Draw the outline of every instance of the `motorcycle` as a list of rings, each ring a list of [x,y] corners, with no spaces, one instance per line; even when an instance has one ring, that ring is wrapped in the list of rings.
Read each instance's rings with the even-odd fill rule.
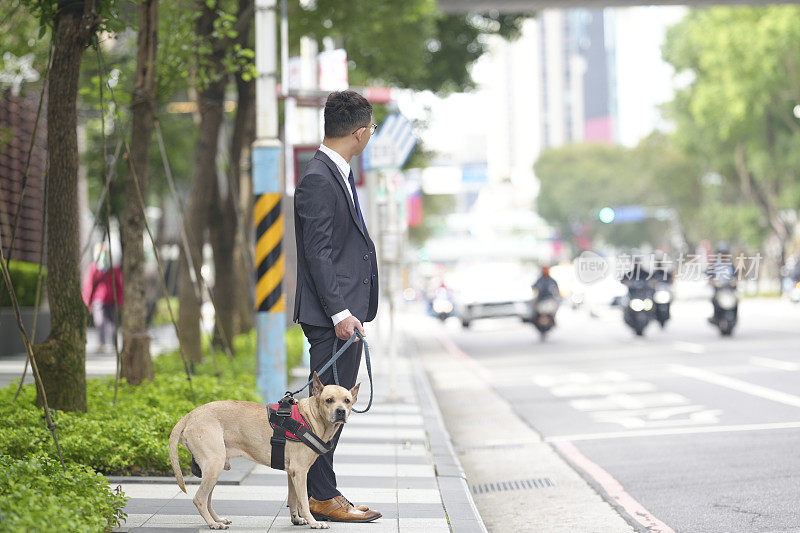
[[[712,301],[714,308],[714,315],[712,321],[719,329],[722,336],[730,336],[736,324],[738,316],[738,298],[735,281],[713,281],[711,285],[715,288]]]
[[[672,297],[671,287],[669,283],[662,281],[656,283],[653,299],[655,310],[655,317],[662,329],[664,328],[666,323],[670,318],[670,308]]]
[[[443,322],[450,316],[454,315],[455,308],[451,297],[449,293],[446,289],[438,289],[431,302],[431,310],[433,315],[437,317]]]
[[[555,326],[555,316],[559,306],[558,300],[553,295],[544,295],[534,300],[533,305],[533,314],[532,321],[537,330],[539,331],[541,340],[544,341],[548,332]]]
[[[631,280],[623,314],[625,323],[633,329],[637,336],[642,336],[644,331],[650,320],[654,304],[652,287],[645,280]]]

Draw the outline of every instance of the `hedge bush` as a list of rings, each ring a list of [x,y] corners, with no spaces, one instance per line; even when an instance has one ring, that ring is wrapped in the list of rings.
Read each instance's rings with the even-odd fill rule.
[[[0,454],[0,528],[4,531],[107,531],[122,524],[126,515],[123,511],[127,498],[121,493],[110,491],[105,477],[85,466],[72,463],[67,465],[67,473],[63,472],[59,462],[47,456],[31,456],[21,460]]]
[[[253,388],[255,388],[256,358],[255,354],[256,344],[256,335],[255,330],[245,334],[235,336],[233,341],[234,361],[229,361],[224,351],[217,349],[216,354],[217,364],[222,374],[229,373],[253,376]],[[302,362],[303,332],[299,325],[292,325],[286,332],[287,366],[287,377],[290,370]],[[175,350],[164,354],[154,359],[154,370],[156,374],[163,373],[185,373],[183,363],[179,351]],[[204,355],[202,364],[194,364],[194,372],[199,375],[215,376],[213,361],[208,346],[208,338],[203,338]]]
[[[124,380],[120,382],[117,406],[113,405],[114,381],[112,377],[87,379],[87,413],[52,411],[64,459],[86,465],[105,475],[171,475],[167,448],[169,435],[176,422],[195,407],[214,400],[229,400],[262,401],[256,390],[255,369],[255,333],[238,336],[234,339],[234,359],[230,360],[222,351],[215,354],[221,378],[218,383],[211,357],[207,355],[195,366],[191,381],[197,398],[193,400],[180,355],[177,351],[154,358],[154,380],[138,386],[130,386]],[[57,458],[52,439],[43,422],[41,409],[35,406],[36,392],[33,385],[25,385],[18,401],[10,403],[17,388],[13,385],[0,390],[0,419],[6,421],[5,430],[0,433],[0,453],[20,460],[32,455]],[[290,350],[292,360],[300,360],[302,342],[297,337],[298,328],[293,328],[286,334],[299,349]],[[181,445],[181,464],[188,468],[189,455]]]
[[[39,265],[35,263],[12,260],[9,263],[9,272],[17,299],[20,306],[25,307],[31,307],[35,305],[35,299]],[[12,305],[8,290],[4,281],[0,281],[0,307],[11,307]],[[46,268],[42,268],[43,282],[46,280]]]

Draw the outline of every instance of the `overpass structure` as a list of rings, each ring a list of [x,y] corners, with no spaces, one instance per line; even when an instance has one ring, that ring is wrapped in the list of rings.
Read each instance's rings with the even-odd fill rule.
[[[651,5],[682,5],[701,6],[724,5],[760,5],[798,3],[796,1],[786,0],[663,0],[439,0],[440,9],[446,13],[485,13],[495,11],[502,13],[525,13],[547,8],[560,8],[564,9],[577,8],[592,8],[638,6]]]

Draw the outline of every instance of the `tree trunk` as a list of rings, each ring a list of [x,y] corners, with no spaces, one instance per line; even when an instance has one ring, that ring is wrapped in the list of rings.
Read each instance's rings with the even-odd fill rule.
[[[232,165],[231,179],[240,185],[237,189],[239,206],[237,211],[240,218],[238,223],[239,229],[236,236],[236,249],[234,253],[234,286],[236,307],[235,324],[237,333],[249,332],[254,326],[254,284],[252,251],[253,247],[253,232],[252,213],[253,201],[251,167],[251,147],[255,137],[255,80],[246,81],[237,75],[238,104],[236,128],[234,132],[234,141],[239,127],[239,112],[242,116],[241,139],[238,146],[232,143],[231,162],[238,161],[235,170]]]
[[[240,70],[234,76],[237,88],[237,107],[230,147],[230,163],[227,174],[227,195],[218,195],[214,217],[214,222],[223,221],[216,236],[212,230],[216,272],[225,272],[228,279],[220,286],[221,278],[217,277],[218,289],[216,295],[218,311],[217,320],[226,336],[249,331],[252,327],[253,306],[247,303],[252,300],[248,263],[243,256],[247,252],[240,229],[250,226],[249,220],[243,220],[239,206],[239,193],[242,169],[249,173],[249,164],[242,158],[250,156],[249,146],[252,142],[255,122],[254,105],[254,81],[245,81]],[[248,17],[247,13],[253,0],[239,0],[238,19],[243,22],[236,40],[238,46],[247,47],[249,42],[252,14]]]
[[[214,295],[216,309],[214,339],[215,346],[224,346],[232,341],[234,326],[235,300],[234,267],[235,239],[237,231],[237,220],[233,198],[233,194],[228,186],[227,194],[222,195],[219,187],[215,188],[212,208],[209,212],[211,219],[209,227],[211,244],[213,249],[215,278]]]
[[[255,122],[254,103],[255,87],[253,82],[248,82],[250,86],[249,90],[251,102],[251,117],[249,121],[248,132],[242,148],[241,163],[239,179],[239,202],[240,230],[237,235],[237,251],[234,256],[235,268],[237,273],[235,285],[237,309],[236,313],[237,331],[241,333],[249,332],[254,327],[255,291],[254,260],[254,244],[255,234],[253,226],[253,201],[252,168],[251,158],[252,154],[252,146],[255,136]]]
[[[82,56],[97,23],[89,13],[89,5],[83,1],[60,0],[55,18],[53,55],[48,87],[47,123],[49,170],[47,193],[47,240],[48,296],[52,322],[49,337],[34,349],[45,391],[51,408],[70,411],[86,411],[85,345],[87,312],[81,296],[79,251],[78,162],[76,98]]]
[[[139,5],[139,27],[135,86],[133,90],[131,107],[133,119],[131,140],[130,169],[125,186],[127,200],[124,210],[121,237],[123,255],[124,303],[122,314],[123,347],[121,357],[121,376],[136,386],[146,379],[153,380],[153,367],[150,352],[150,338],[146,326],[147,307],[145,295],[145,265],[143,245],[144,216],[139,198],[146,199],[149,174],[149,156],[153,127],[155,92],[155,64],[157,41],[158,11],[158,0],[144,0]]]
[[[187,235],[198,282],[200,278],[200,270],[205,233],[217,185],[216,161],[219,132],[223,117],[225,79],[222,61],[223,51],[215,51],[201,59],[207,66],[206,75],[209,79],[199,81],[205,84],[198,94],[198,107],[200,115],[199,136],[196,151],[193,187],[186,217]],[[200,309],[195,287],[192,283],[185,251],[181,249],[179,284],[179,317],[180,341],[191,361],[198,361],[203,357],[200,333]],[[216,12],[202,0],[198,4],[201,14],[197,22],[197,32],[200,39],[211,40]],[[227,273],[216,272],[217,280]]]

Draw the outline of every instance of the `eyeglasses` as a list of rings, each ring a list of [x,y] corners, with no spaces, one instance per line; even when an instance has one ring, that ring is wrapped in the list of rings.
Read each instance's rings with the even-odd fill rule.
[[[370,129],[370,133],[373,134],[376,130],[378,126],[377,124],[373,123],[371,125],[367,126],[362,126],[353,131],[351,134],[354,134],[360,130],[364,128],[369,127]]]

